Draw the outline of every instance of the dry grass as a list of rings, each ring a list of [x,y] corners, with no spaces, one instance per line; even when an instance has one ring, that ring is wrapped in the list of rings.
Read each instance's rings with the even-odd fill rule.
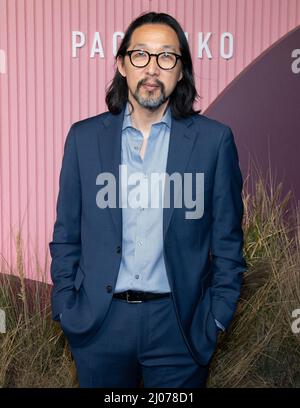
[[[254,194],[244,196],[245,213],[244,220],[245,242],[245,255],[249,269],[245,275],[241,296],[235,317],[227,334],[220,336],[218,346],[212,362],[208,387],[300,387],[300,335],[293,334],[291,328],[292,310],[300,307],[300,210],[291,210],[291,195],[281,197],[282,189],[281,183],[276,187],[268,185],[259,177]],[[5,310],[7,318],[7,334],[0,334],[0,387],[77,387],[76,374],[67,343],[58,324],[51,320],[49,299],[50,291],[49,285],[26,280],[23,266],[21,241],[19,235],[16,240],[17,256],[17,277],[8,276],[3,266],[0,277],[0,307]]]
[[[248,270],[245,275],[240,300],[237,311],[227,335],[220,337],[218,347],[212,362],[209,385],[211,387],[300,387],[300,335],[294,334],[291,329],[292,317],[292,311],[300,306],[300,211],[292,206],[292,197],[290,193],[283,197],[281,183],[275,188],[272,182],[268,186],[262,178],[258,177],[254,194],[243,197],[245,208],[244,224],[245,240],[245,254],[248,266]]]
[[[52,321],[50,310],[50,286],[44,283],[26,280],[22,272],[23,265],[19,238],[17,237],[16,244],[18,256],[17,261],[19,277],[0,274],[0,304],[6,315],[6,334],[0,334],[0,387],[72,387],[77,386],[75,368],[73,364],[67,343],[58,324]]]

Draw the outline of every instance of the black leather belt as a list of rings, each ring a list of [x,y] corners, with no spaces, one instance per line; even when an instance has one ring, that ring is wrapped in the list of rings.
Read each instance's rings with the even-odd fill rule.
[[[126,300],[129,303],[140,303],[146,301],[167,297],[169,297],[171,293],[159,293],[147,292],[137,291],[127,290],[127,291],[116,293],[113,296],[114,298]]]

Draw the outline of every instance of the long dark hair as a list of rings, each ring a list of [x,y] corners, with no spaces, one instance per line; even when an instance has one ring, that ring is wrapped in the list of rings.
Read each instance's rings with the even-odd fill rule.
[[[183,77],[177,84],[174,90],[170,96],[170,106],[172,114],[177,119],[186,117],[193,114],[201,112],[193,110],[193,105],[195,101],[199,96],[195,86],[192,60],[187,40],[183,30],[178,22],[170,15],[163,13],[150,12],[141,15],[130,24],[121,43],[116,56],[116,61],[119,56],[124,58],[130,42],[133,31],[137,28],[145,24],[164,24],[170,26],[176,33],[178,37],[180,46],[180,50],[182,57],[182,69]],[[120,113],[124,105],[128,100],[128,88],[126,78],[121,75],[117,68],[115,74],[107,91],[105,101],[110,112],[114,114]]]

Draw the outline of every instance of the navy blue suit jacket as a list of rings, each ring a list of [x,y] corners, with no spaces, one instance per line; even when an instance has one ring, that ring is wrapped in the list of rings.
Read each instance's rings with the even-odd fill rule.
[[[163,245],[165,265],[180,329],[191,352],[200,364],[208,364],[216,346],[218,331],[214,318],[227,328],[233,317],[239,297],[242,278],[246,265],[243,255],[243,232],[241,227],[243,212],[243,205],[241,195],[243,181],[239,166],[237,151],[231,129],[225,125],[201,115],[193,115],[186,119],[176,120],[173,116],[172,121],[166,172],[170,175],[175,172],[184,173],[204,173],[204,215],[197,219],[186,219],[185,212],[191,210],[184,207],[176,209],[171,195],[171,207],[163,209]],[[96,204],[96,197],[99,187],[96,183],[97,175],[102,172],[112,172],[119,184],[119,166],[121,162],[121,133],[124,110],[116,116],[108,112],[74,123],[71,127],[66,139],[59,183],[59,192],[57,202],[57,214],[52,241],[49,245],[52,258],[51,271],[53,286],[51,298],[53,319],[58,321],[61,313],[61,326],[70,344],[78,347],[88,341],[100,327],[109,309],[117,278],[122,254],[122,208],[99,208]]]

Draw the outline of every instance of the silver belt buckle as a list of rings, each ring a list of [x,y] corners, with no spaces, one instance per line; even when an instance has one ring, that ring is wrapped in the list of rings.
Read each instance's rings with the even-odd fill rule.
[[[126,295],[126,299],[127,303],[142,303],[142,300],[138,301],[139,300],[135,301],[130,301],[129,298],[129,294],[127,291]]]

